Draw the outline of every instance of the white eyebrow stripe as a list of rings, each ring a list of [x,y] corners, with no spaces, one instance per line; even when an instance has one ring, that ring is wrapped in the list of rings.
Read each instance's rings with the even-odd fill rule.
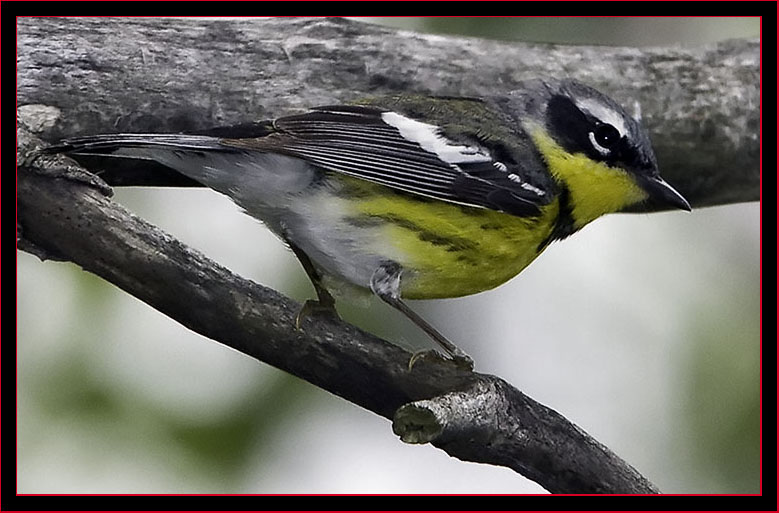
[[[620,136],[626,136],[628,131],[625,122],[624,116],[610,107],[596,100],[591,99],[577,100],[576,105],[583,111],[588,113],[597,119],[614,127],[619,132]]]
[[[479,147],[454,144],[438,133],[440,127],[417,121],[394,112],[386,112],[381,115],[384,122],[396,128],[404,139],[418,143],[424,150],[435,154],[443,161],[452,164],[475,162],[487,162],[492,160],[491,156],[486,151]]]

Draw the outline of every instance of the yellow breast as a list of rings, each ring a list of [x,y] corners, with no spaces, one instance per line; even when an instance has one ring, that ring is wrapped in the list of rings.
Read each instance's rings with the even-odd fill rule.
[[[371,194],[363,194],[354,204],[355,214],[375,220],[382,233],[381,241],[376,241],[374,251],[387,253],[387,242],[393,250],[389,256],[403,266],[404,271],[401,283],[402,296],[410,299],[427,299],[465,296],[493,288],[507,281],[519,273],[538,256],[543,242],[550,236],[558,211],[557,200],[542,208],[540,217],[524,218],[485,209],[469,207],[397,193],[384,187],[367,184]]]

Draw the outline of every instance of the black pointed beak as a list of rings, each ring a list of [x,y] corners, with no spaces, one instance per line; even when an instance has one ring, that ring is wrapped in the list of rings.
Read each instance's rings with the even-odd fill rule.
[[[669,184],[659,176],[654,176],[643,181],[644,189],[648,194],[650,199],[658,204],[666,205],[691,212],[692,209],[688,201],[677,191]]]

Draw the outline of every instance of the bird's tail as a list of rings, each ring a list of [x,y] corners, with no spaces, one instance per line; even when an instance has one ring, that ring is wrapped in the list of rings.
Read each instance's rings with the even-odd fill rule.
[[[192,165],[193,155],[221,155],[232,150],[221,144],[221,138],[209,135],[120,133],[121,134],[105,134],[68,138],[40,150],[42,154],[62,153],[74,156],[83,164],[99,173],[104,180],[111,185],[128,186],[197,186],[208,185],[200,179],[202,174]],[[139,166],[138,161],[143,161],[145,165]]]
[[[62,153],[87,155],[126,156],[140,158],[149,158],[149,153],[160,150],[231,151],[228,147],[221,144],[218,137],[203,135],[171,134],[107,134],[87,136],[64,139],[55,145],[44,148],[41,152],[48,153]]]
[[[57,144],[44,149],[44,153],[64,153],[87,159],[93,157],[103,161],[105,157],[153,161],[194,181],[228,195],[247,209],[256,203],[274,206],[288,196],[302,190],[311,183],[315,170],[303,160],[260,150],[249,150],[229,144],[230,137],[253,136],[268,134],[267,126],[256,124],[237,131],[235,127],[225,128],[207,135],[199,134],[121,134],[97,135],[64,139]],[[132,175],[129,179],[122,175],[115,183],[122,185],[170,185],[159,181],[160,173],[154,172],[152,177]],[[125,161],[131,169],[121,171],[129,176],[129,171],[137,168],[145,174],[147,166],[137,166]],[[101,166],[109,173],[119,166],[112,166]],[[178,187],[178,181],[169,183]]]

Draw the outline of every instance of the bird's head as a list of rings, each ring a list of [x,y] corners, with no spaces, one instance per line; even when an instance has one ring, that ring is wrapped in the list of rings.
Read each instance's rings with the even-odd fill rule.
[[[691,209],[687,200],[660,176],[652,147],[646,130],[618,104],[614,100],[594,89],[574,80],[536,80],[528,82],[523,89],[513,93],[524,111],[519,120],[530,135],[556,181],[568,190],[575,226],[580,227],[603,214],[618,211],[647,200],[685,210]]]

